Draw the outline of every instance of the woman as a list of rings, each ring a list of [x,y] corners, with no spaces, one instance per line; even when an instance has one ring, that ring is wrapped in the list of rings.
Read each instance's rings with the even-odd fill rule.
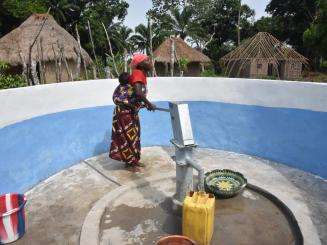
[[[126,167],[144,167],[140,162],[141,149],[140,138],[140,125],[138,113],[141,108],[145,107],[152,112],[156,109],[155,105],[148,101],[147,96],[147,73],[152,70],[152,65],[148,56],[141,54],[137,54],[133,56],[131,64],[132,74],[129,78],[129,84],[131,85],[133,93],[130,99],[125,99],[122,102],[119,98],[119,92],[115,91],[113,98],[116,105],[114,112],[112,127],[112,139],[109,153],[109,157],[115,160],[125,162]]]

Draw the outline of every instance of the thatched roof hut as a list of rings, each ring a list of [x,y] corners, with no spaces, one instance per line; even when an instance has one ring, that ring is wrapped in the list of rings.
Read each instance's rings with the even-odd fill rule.
[[[54,61],[59,59],[60,55],[62,60],[66,59],[71,67],[76,63],[79,53],[79,45],[75,38],[57,23],[51,15],[43,14],[33,14],[17,28],[12,31],[0,39],[0,60],[8,63],[12,66],[22,66],[29,63],[29,49],[44,22],[43,28],[35,44],[32,49],[31,56],[32,61],[40,61],[45,63],[54,65]],[[84,60],[87,65],[93,62],[92,60],[86,51],[82,48],[81,53]],[[49,73],[48,78],[52,77]],[[51,70],[53,71],[53,66]]]
[[[308,64],[308,60],[303,56],[277,39],[269,33],[264,32],[260,32],[246,41],[234,50],[220,59],[226,67],[226,72],[229,76],[244,77],[259,78],[265,76],[275,76],[284,79],[295,79],[301,76],[302,66]]]
[[[172,60],[172,55],[173,49],[175,50],[174,59],[175,66],[175,71],[179,71],[178,63],[181,59],[185,59],[189,62],[187,66],[188,68],[184,75],[189,76],[198,76],[204,68],[204,66],[210,64],[211,62],[210,58],[205,55],[199,51],[189,46],[185,41],[178,37],[170,37],[165,40],[154,52],[154,58],[156,65],[156,70],[159,75],[168,75],[171,66]]]

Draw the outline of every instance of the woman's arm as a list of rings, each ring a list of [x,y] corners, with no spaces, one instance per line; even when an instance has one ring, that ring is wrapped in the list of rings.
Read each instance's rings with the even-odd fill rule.
[[[146,97],[144,93],[142,91],[142,85],[139,83],[135,83],[133,86],[135,93],[136,97],[145,103],[147,109],[151,111],[154,111],[156,108],[156,106],[149,101]]]

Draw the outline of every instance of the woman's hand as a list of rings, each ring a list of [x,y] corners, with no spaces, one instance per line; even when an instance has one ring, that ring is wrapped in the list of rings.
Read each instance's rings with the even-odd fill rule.
[[[146,106],[147,110],[151,111],[155,111],[156,109],[156,105],[152,104],[153,103],[148,103]]]

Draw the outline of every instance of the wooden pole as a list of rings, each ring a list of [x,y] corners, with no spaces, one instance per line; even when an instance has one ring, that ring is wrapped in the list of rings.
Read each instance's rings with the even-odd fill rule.
[[[80,37],[77,26],[76,24],[76,33],[78,44],[78,54],[80,57],[83,64],[85,75],[85,79],[88,80],[88,75],[86,63],[84,57],[82,53],[82,49],[81,44]],[[78,76],[80,75],[79,73]]]
[[[19,51],[20,60],[21,60],[23,68],[22,73],[22,74],[26,81],[28,81],[27,72],[27,67],[25,59],[22,57],[21,51]]]
[[[171,67],[170,72],[172,77],[174,76],[174,72],[175,56],[175,45],[173,37],[170,37],[171,41],[171,65],[170,69]]]
[[[166,62],[164,62],[165,70],[165,76],[168,76],[169,72],[168,71],[168,63]]]
[[[124,49],[124,72],[128,72],[127,57],[127,51],[125,47]]]
[[[66,57],[64,57],[64,60],[67,72],[69,75],[71,81],[75,81],[74,80],[73,74],[70,68],[69,67]]]
[[[59,51],[58,66],[59,82],[62,82],[62,55],[61,48],[57,39],[57,46]]]
[[[77,56],[76,65],[76,71],[74,75],[76,79],[77,78],[80,76],[81,68],[81,54],[82,53],[78,52],[75,51]],[[80,45],[80,38],[79,36],[77,24],[75,26],[75,31],[78,44]]]
[[[111,43],[109,37],[107,30],[103,22],[102,21],[102,25],[105,32],[108,43],[110,54],[112,58],[114,66],[115,71],[117,76],[119,75],[118,72],[117,66],[116,65],[115,58],[113,52]]]
[[[205,67],[203,63],[200,63],[201,67],[201,72],[203,73],[205,71]]]
[[[59,80],[59,72],[58,63],[58,59],[57,55],[55,51],[54,45],[52,43],[52,48],[54,55],[55,65],[55,69],[56,81],[58,84]]]
[[[240,32],[240,27],[241,11],[242,4],[241,0],[239,2],[238,20],[237,28],[238,42],[238,46],[239,46],[241,41]]]
[[[71,81],[74,81],[73,75],[69,67],[65,54],[64,50],[64,46],[62,45],[61,44],[62,49],[61,47],[61,55],[63,58],[67,74]]]
[[[45,24],[48,18],[51,7],[50,7],[47,12],[42,24],[35,37],[32,43],[29,47],[29,52],[27,68],[27,75],[29,79],[28,80],[29,85],[34,85],[39,81],[35,81],[33,80],[35,76],[33,76],[33,72],[32,61],[32,50],[35,43],[44,27]]]
[[[37,69],[36,71],[37,63],[35,60],[32,60],[31,63],[31,74],[33,79],[34,85],[36,85],[40,84],[37,74]]]
[[[38,59],[39,67],[40,83],[43,84],[45,83],[44,80],[43,63],[43,58],[41,54],[41,47],[40,42],[38,39],[37,44]]]
[[[45,84],[46,82],[46,62],[44,60],[44,55],[43,42],[43,38],[40,38],[40,44],[41,52],[41,56],[43,67],[42,66],[43,74],[43,80]]]
[[[149,16],[148,20],[149,32],[150,49],[150,57],[153,69],[152,72],[152,76],[156,76],[156,72],[154,59],[153,50],[153,41],[152,37],[153,39],[152,30],[152,20],[150,16]]]
[[[94,64],[92,67],[93,75],[93,79],[97,79],[97,72],[96,67]]]
[[[95,61],[95,65],[98,65],[97,59],[95,51],[95,48],[93,40],[91,28],[89,20],[87,21],[88,25],[88,30],[91,43],[94,57]],[[95,71],[94,74],[94,79],[97,79],[97,75]],[[94,72],[94,69],[93,70]]]
[[[181,66],[180,62],[180,58],[179,60],[177,54],[175,44],[174,42],[174,57],[176,62],[177,60],[178,69],[179,67],[180,76],[183,76],[184,72],[184,70],[183,72]]]

